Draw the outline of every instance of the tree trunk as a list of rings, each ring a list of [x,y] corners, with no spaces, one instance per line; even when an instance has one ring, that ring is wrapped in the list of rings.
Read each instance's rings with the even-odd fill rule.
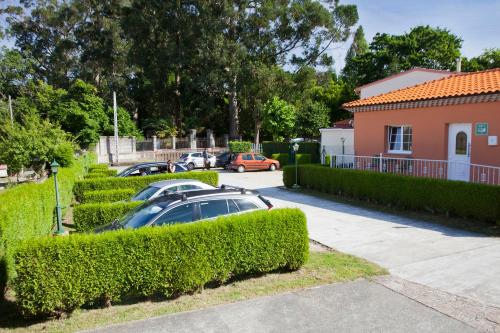
[[[255,122],[255,129],[254,142],[256,146],[258,146],[260,142],[260,135],[261,121],[257,120]]]
[[[229,134],[231,139],[235,139],[239,137],[239,107],[237,99],[237,91],[236,93],[237,85],[237,76],[235,73],[233,80],[229,98]]]

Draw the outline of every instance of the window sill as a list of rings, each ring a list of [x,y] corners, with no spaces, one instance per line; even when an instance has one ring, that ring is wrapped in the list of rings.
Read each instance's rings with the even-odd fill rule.
[[[389,154],[396,154],[411,155],[412,153],[412,151],[402,151],[390,150],[386,152]]]

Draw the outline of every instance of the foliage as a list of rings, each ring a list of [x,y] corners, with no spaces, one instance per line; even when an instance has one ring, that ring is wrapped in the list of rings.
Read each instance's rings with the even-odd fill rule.
[[[84,177],[87,178],[92,178],[105,177],[116,176],[117,174],[117,170],[115,169],[91,169],[89,173]]]
[[[42,172],[47,164],[56,158],[61,160],[60,164],[64,166],[71,164],[73,157],[73,146],[69,139],[67,134],[59,128],[46,121],[42,120],[37,115],[31,115],[24,118],[22,123],[15,122],[13,125],[10,122],[0,123],[0,163],[4,163],[8,165],[10,174],[18,174],[22,168],[32,168],[37,172]]]
[[[20,51],[13,49],[8,49],[5,47],[0,48],[0,98],[3,99],[10,95],[13,99],[19,96],[27,80],[29,79],[33,72],[33,62],[29,59],[24,58],[22,53]]]
[[[368,51],[349,59],[343,71],[343,76],[354,85],[362,85],[414,67],[419,67],[446,70],[455,70],[456,60],[460,55],[460,50],[462,43],[461,39],[447,30],[428,26],[418,26],[413,28],[409,32],[402,35],[391,35],[384,33],[377,33],[370,44]]]
[[[73,214],[73,220],[76,230],[81,232],[84,231],[93,231],[96,227],[110,223],[121,217],[134,208],[143,202],[138,201],[134,201],[132,202],[105,202],[81,204],[74,207]],[[100,197],[107,197],[101,194]],[[130,189],[126,190],[130,192]],[[100,196],[94,196],[95,198]],[[85,199],[85,192],[84,197]]]
[[[309,247],[305,215],[297,209],[278,209],[270,211],[262,211],[220,218],[211,221],[154,228],[108,232],[98,235],[90,234],[72,235],[67,237],[43,238],[24,243],[16,252],[16,267],[18,274],[14,286],[19,307],[25,315],[50,314],[56,311],[70,311],[85,304],[118,301],[127,296],[152,296],[159,293],[168,297],[201,289],[209,283],[222,283],[232,277],[273,271],[279,269],[298,269],[307,261]]]
[[[477,57],[474,57],[470,59],[464,58],[462,60],[462,70],[466,72],[488,70],[486,69],[500,68],[500,48],[493,48],[485,50],[482,54]]]
[[[289,138],[293,136],[297,114],[295,107],[276,96],[275,96],[265,104],[263,110],[263,129],[271,133],[273,137],[273,141],[282,141],[286,138]]]
[[[136,192],[135,190],[131,189],[113,189],[109,190],[102,190],[90,191],[84,192],[81,199],[81,203],[104,203],[121,201],[130,199]]]
[[[252,144],[251,142],[241,141],[230,141],[229,144],[229,150],[233,153],[237,153],[252,152]]]
[[[303,187],[329,193],[336,194],[363,200],[368,200],[385,205],[390,205],[409,210],[431,210],[443,214],[492,222],[500,221],[500,187],[478,184],[418,177],[414,177],[365,171],[329,168],[324,166],[300,165],[298,172],[299,184]],[[291,186],[295,180],[295,170],[291,167],[285,167],[283,175],[285,186]]]
[[[279,153],[277,154],[273,154],[272,153],[271,158],[279,161],[280,162],[280,166],[282,167],[289,164],[290,158],[288,157],[290,157],[288,153]],[[295,156],[297,159],[297,164],[310,164],[311,162],[311,155],[309,154],[296,154]],[[294,164],[295,162],[291,163]]]
[[[88,172],[92,172],[96,171],[101,172],[109,169],[109,166],[106,164],[94,164],[90,166],[89,166],[88,170],[90,171]]]
[[[118,189],[129,188],[138,191],[151,183],[162,180],[173,179],[194,179],[199,180],[207,184],[214,186],[218,186],[218,173],[213,171],[203,171],[201,172],[192,172],[174,173],[170,174],[168,173],[156,175],[135,177],[111,177],[92,179],[88,179],[76,182],[74,189],[75,197],[80,201],[84,192],[96,190]]]
[[[309,101],[299,109],[297,120],[296,129],[298,136],[302,137],[311,138],[317,138],[320,134],[319,129],[322,128],[329,127],[330,118],[329,115],[330,111],[323,103],[313,101]]]
[[[54,218],[55,200],[54,184],[51,178],[42,183],[30,183],[18,185],[14,187],[0,192],[0,290],[2,290],[8,280],[12,279],[14,272],[11,261],[13,248],[22,240],[49,234],[53,227],[55,222]],[[58,174],[58,182],[61,205],[66,208],[71,203],[73,195],[72,192],[74,182],[83,176],[85,167],[86,158],[78,158],[70,168],[61,168]]]
[[[289,143],[263,142],[262,147],[265,156],[271,157],[274,154],[289,154],[291,148]],[[320,144],[317,142],[301,142],[299,146],[298,154],[306,154],[311,155],[311,161],[314,163],[318,163],[320,160],[320,154],[319,152],[320,148]]]

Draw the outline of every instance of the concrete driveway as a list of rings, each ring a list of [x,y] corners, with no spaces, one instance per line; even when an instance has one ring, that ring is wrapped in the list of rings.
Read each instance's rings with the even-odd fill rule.
[[[417,220],[354,206],[282,189],[282,172],[248,172],[243,174],[220,172],[220,183],[241,186],[251,189],[258,189],[260,193],[268,197],[276,207],[298,207],[307,214],[310,238],[343,252],[355,255],[376,263],[388,269],[393,275],[434,288],[476,300],[483,303],[500,307],[500,239],[488,237]]]

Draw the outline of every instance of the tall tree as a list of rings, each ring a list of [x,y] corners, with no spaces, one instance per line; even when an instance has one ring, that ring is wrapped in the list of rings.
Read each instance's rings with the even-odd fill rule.
[[[488,49],[484,51],[481,55],[469,59],[465,58],[462,59],[462,70],[467,72],[474,71],[478,71],[496,68],[500,68],[500,48],[491,48],[493,49]]]
[[[365,38],[363,27],[360,25],[357,29],[353,37],[353,41],[346,55],[346,63],[353,59],[354,58],[362,55],[368,51],[368,44]]]

